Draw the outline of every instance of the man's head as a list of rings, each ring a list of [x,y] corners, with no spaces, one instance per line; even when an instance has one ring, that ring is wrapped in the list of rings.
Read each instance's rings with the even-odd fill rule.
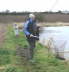
[[[35,15],[33,14],[29,14],[29,18],[33,19],[34,21],[35,19]]]

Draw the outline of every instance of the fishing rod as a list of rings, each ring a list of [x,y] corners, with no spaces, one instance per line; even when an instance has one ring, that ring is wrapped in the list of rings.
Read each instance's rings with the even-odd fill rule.
[[[57,4],[59,0],[55,0],[54,4],[51,6],[50,11],[52,11]]]
[[[58,4],[59,0],[55,0],[55,1],[51,6],[49,9],[49,12],[53,12],[52,11],[56,6]],[[47,18],[46,21],[47,23]],[[50,5],[49,4],[49,6],[50,6]]]

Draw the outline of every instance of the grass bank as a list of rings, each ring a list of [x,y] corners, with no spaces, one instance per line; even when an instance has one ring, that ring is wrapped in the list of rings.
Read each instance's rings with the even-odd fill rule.
[[[25,61],[21,61],[21,58],[20,57],[16,55],[16,48],[19,44],[23,49],[24,45],[28,45],[28,44],[24,35],[23,32],[20,32],[20,36],[18,37],[19,38],[15,37],[13,29],[11,25],[8,25],[6,36],[6,38],[4,44],[0,49],[0,67],[4,67],[0,69],[0,72],[69,72],[69,63],[65,61],[61,60],[58,59],[54,57],[55,56],[50,53],[48,53],[48,49],[38,43],[36,45],[34,58],[33,59],[37,62],[33,63],[26,62],[26,64],[21,64]]]

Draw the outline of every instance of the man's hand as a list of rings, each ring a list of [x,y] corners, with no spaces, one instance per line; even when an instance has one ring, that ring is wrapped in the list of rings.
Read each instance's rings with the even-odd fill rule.
[[[33,37],[35,35],[30,34],[30,37]]]

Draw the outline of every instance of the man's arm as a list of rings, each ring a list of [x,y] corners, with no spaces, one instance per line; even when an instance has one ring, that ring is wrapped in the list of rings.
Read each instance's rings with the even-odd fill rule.
[[[24,25],[24,32],[26,35],[30,35],[30,33],[27,29],[29,22],[28,20]]]

